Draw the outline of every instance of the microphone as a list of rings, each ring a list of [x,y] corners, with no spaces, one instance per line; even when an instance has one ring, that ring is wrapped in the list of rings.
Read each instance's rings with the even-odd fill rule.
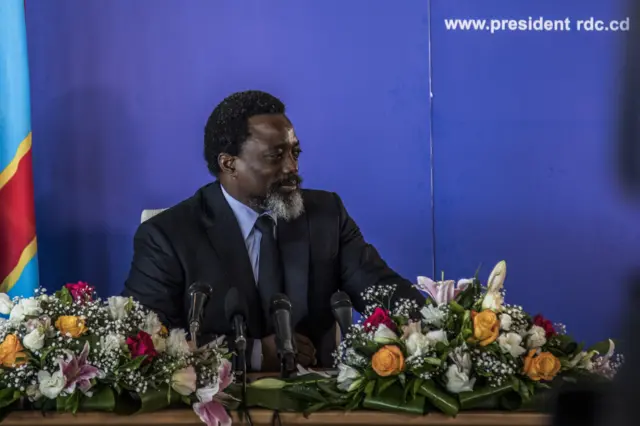
[[[239,355],[243,358],[246,351],[246,339],[245,335],[246,331],[246,320],[248,316],[248,309],[245,300],[240,298],[237,288],[233,287],[227,292],[225,299],[225,314],[227,319],[232,326],[232,328],[235,333],[235,347]]]
[[[241,298],[236,287],[232,287],[226,294],[224,307],[227,320],[230,323],[235,334],[235,376],[242,385],[241,390],[242,394],[240,412],[248,416],[250,426],[252,423],[251,418],[246,408],[246,387],[247,381],[246,368],[246,320],[248,317],[248,308],[245,300]]]
[[[277,351],[281,362],[281,377],[286,378],[295,370],[295,358],[296,352],[293,337],[291,318],[291,303],[288,297],[280,292],[271,297],[270,310],[275,330]]]
[[[197,335],[201,327],[204,312],[204,308],[212,292],[211,286],[207,283],[198,281],[192,284],[188,289],[189,298],[189,312],[188,316],[191,338],[193,339],[195,347],[198,348],[197,340]]]
[[[333,315],[339,326],[342,336],[345,336],[353,323],[352,314],[352,304],[348,294],[342,291],[340,291],[333,294],[331,298],[331,307]]]

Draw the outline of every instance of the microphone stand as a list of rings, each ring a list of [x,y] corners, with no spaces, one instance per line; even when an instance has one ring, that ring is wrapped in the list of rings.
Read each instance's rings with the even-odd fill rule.
[[[192,321],[190,325],[190,335],[192,340],[194,344],[194,349],[196,349],[199,347],[197,339],[197,337],[199,333],[200,325],[198,321]]]
[[[246,404],[247,396],[246,398],[247,376],[246,349],[244,341],[240,345],[236,340],[236,372],[240,376],[241,384],[241,401],[238,410],[240,421],[243,422],[245,415],[249,425],[253,425],[249,410],[248,409]]]
[[[287,351],[283,352],[280,358],[280,374],[281,378],[285,379],[290,377],[295,370],[295,358],[293,353]]]

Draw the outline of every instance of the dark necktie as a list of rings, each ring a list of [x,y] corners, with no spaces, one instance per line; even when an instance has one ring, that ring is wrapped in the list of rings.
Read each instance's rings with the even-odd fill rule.
[[[274,232],[275,224],[272,218],[267,215],[262,215],[257,220],[255,226],[261,233],[258,287],[261,298],[264,317],[265,315],[265,331],[267,335],[273,333],[272,322],[269,314],[270,302],[272,296],[283,291],[283,277],[282,266],[278,247]]]

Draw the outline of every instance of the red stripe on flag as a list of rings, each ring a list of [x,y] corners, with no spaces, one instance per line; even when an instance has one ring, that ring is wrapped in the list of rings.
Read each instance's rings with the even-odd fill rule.
[[[36,234],[35,229],[35,219],[33,189],[32,160],[31,148],[19,162],[15,175],[0,189],[0,282],[4,279],[16,266],[23,250],[32,240]]]

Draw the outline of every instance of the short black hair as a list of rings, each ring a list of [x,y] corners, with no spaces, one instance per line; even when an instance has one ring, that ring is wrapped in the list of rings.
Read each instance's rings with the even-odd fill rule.
[[[204,142],[204,156],[211,174],[218,177],[221,170],[217,159],[221,153],[225,153],[236,156],[240,154],[243,144],[249,138],[248,120],[251,116],[266,114],[285,114],[285,105],[278,98],[266,92],[255,90],[249,90],[231,94],[218,104],[212,112],[208,119],[205,127]]]

